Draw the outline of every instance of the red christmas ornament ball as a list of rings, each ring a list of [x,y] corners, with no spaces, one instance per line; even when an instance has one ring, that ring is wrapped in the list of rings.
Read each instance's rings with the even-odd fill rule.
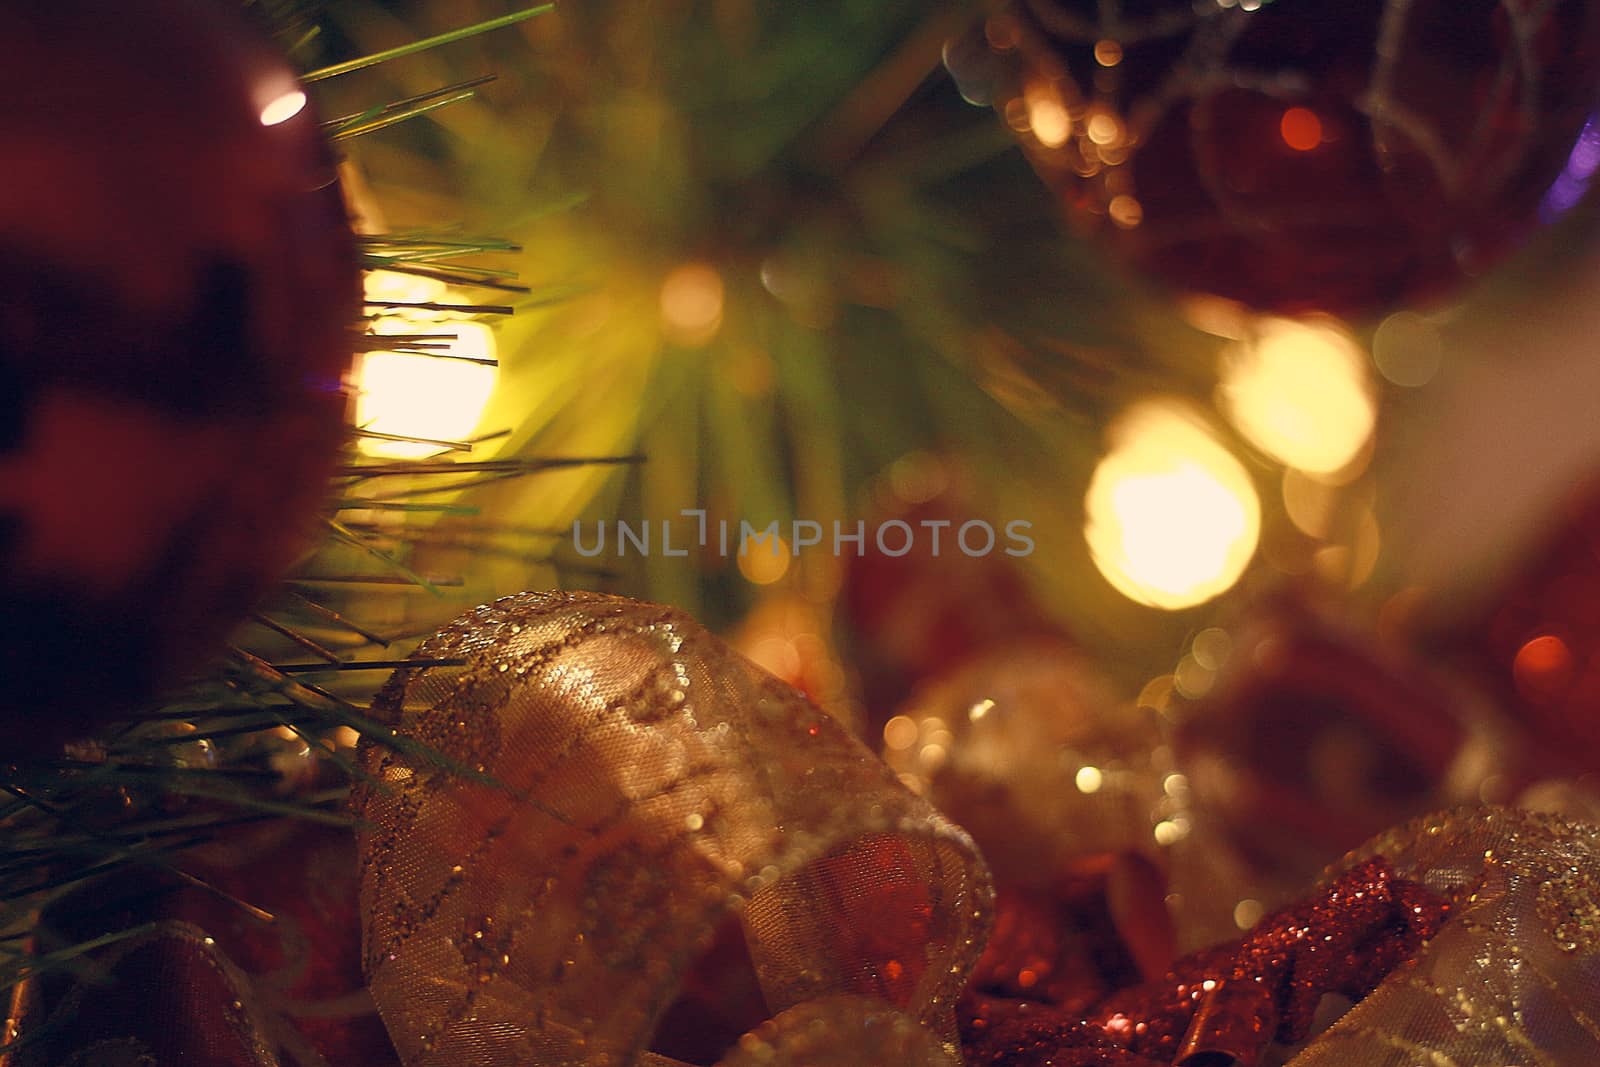
[[[359,269],[329,147],[290,67],[236,10],[199,0],[153,0],[133,6],[56,0],[12,7],[0,43],[0,88],[11,103],[0,115],[6,162],[0,222],[0,714],[27,719],[28,729],[11,733],[13,751],[45,748],[140,699],[206,654],[303,549],[303,528],[323,495],[342,436],[345,402],[340,381],[352,353],[346,332],[359,311]]]
[[[69,890],[46,907],[34,932],[34,951],[42,953],[107,937],[106,947],[85,957],[90,965],[73,977],[46,968],[13,993],[11,1022],[21,1051],[0,1061],[6,1067],[54,1067],[59,1064],[192,1063],[216,1067],[257,1067],[264,1062],[398,1067],[399,1059],[367,994],[361,968],[361,931],[355,847],[348,829],[294,820],[277,820],[233,830],[233,835],[182,854],[181,874],[130,864]],[[149,925],[150,934],[126,939],[116,936]],[[270,1045],[274,1054],[264,1058],[259,1046]]]
[[[987,49],[955,49],[950,66],[972,95],[988,91],[1078,228],[1138,271],[1180,291],[1219,295],[1262,309],[1360,314],[1440,297],[1498,260],[1539,225],[1574,204],[1595,167],[1593,147],[1575,147],[1600,89],[1600,3],[1576,0],[1539,4],[1485,0],[1146,0],[1107,5],[1093,0],[1015,0],[986,23]]]
[[[1478,746],[1450,688],[1406,649],[1383,646],[1362,629],[1323,616],[1308,605],[1287,598],[1256,613],[1232,635],[1232,649],[1203,698],[1181,704],[1175,740],[1179,765],[1184,767],[1202,819],[1261,877],[1308,876],[1385,828],[1429,810],[1442,809],[1461,802],[1458,767],[1477,760]]]

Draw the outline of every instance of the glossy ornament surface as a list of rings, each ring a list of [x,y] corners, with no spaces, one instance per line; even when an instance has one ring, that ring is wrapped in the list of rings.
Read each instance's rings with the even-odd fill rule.
[[[1083,657],[1058,640],[1034,639],[996,648],[923,686],[883,728],[883,757],[894,772],[972,835],[1001,882],[1034,888],[1051,887],[1084,864],[1125,852],[1138,852],[1158,862],[1166,850],[1155,827],[1186,816],[1182,806],[1163,790],[1163,781],[1174,771],[1170,751],[1163,748],[1162,725],[1150,709],[1130,709],[1117,702],[1114,689]]]
[[[1300,882],[1383,828],[1436,807],[1476,796],[1472,767],[1495,766],[1487,741],[1452,687],[1402,648],[1386,646],[1364,629],[1321,614],[1310,604],[1288,599],[1261,606],[1232,631],[1232,648],[1205,694],[1176,708],[1175,753],[1192,789],[1197,818],[1259,877]]]
[[[300,551],[307,522],[323,496],[344,427],[342,380],[352,349],[347,332],[359,310],[359,271],[330,150],[294,73],[267,40],[227,7],[188,0],[154,0],[135,9],[66,0],[11,8],[0,44],[0,85],[11,104],[0,117],[6,163],[0,207],[0,693],[0,712],[27,716],[31,728],[17,744],[45,749],[126,708],[211,652]]]
[[[951,68],[971,96],[991,95],[1076,228],[1141,273],[1179,291],[1220,295],[1260,309],[1358,314],[1442,297],[1501,259],[1523,239],[1576,202],[1595,169],[1595,146],[1581,138],[1600,83],[1600,5],[1584,0],[1536,4],[1471,0],[1151,0],[1108,5],[1089,0],[1016,0],[987,21],[985,50],[971,43],[950,51]]]

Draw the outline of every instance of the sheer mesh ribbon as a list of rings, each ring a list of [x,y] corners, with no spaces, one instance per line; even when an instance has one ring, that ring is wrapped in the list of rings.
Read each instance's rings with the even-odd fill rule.
[[[907,790],[836,723],[675,610],[595,594],[518,595],[468,614],[418,649],[418,658],[466,661],[399,671],[377,703],[400,738],[424,742],[453,766],[370,743],[361,752],[370,783],[359,790],[365,963],[375,998],[406,1067],[663,1064],[671,1061],[644,1052],[682,974],[728,914],[738,914],[776,1031],[747,1036],[728,1063],[786,1063],[782,1049],[799,1041],[795,1011],[812,1020],[802,1032],[838,1044],[837,1063],[852,1063],[868,1019],[915,1021],[936,1037],[927,1051],[884,1062],[934,1064],[956,1054],[953,1007],[987,930],[989,879],[967,836]],[[814,1019],[848,1017],[856,1024],[818,1027]],[[751,1061],[762,1041],[776,1051]]]
[[[1451,917],[1410,966],[1396,972],[1290,1063],[1290,1067],[1504,1067],[1589,1067],[1600,1062],[1600,829],[1541,814],[1505,809],[1487,809],[1432,816],[1383,834],[1351,857],[1353,862],[1374,854],[1386,857],[1401,876],[1418,881],[1455,901]]]

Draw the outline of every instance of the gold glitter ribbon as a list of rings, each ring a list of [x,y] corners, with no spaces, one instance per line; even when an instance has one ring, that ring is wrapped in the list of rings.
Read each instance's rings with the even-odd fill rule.
[[[1453,901],[1451,917],[1411,963],[1397,971],[1290,1062],[1289,1067],[1389,1067],[1422,1063],[1434,1067],[1589,1067],[1600,1062],[1600,829],[1533,812],[1488,808],[1430,816],[1382,835],[1351,856],[1351,863],[1375,854],[1386,857],[1400,876],[1417,881]]]
[[[675,610],[594,594],[519,595],[470,613],[424,644],[415,655],[466,663],[399,671],[376,705],[401,738],[422,742],[453,766],[368,743],[360,755],[368,782],[358,790],[365,959],[373,994],[406,1067],[659,1066],[673,1061],[645,1051],[684,974],[727,916],[738,916],[773,1021],[738,1042],[725,1067],[796,1063],[944,1065],[959,1061],[952,1008],[986,935],[991,895],[988,874],[966,834],[934,811],[832,720]],[[884,1059],[860,1059],[866,1037],[886,1041]]]

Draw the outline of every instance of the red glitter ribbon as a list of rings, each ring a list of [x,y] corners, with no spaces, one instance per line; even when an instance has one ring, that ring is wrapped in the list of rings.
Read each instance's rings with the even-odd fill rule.
[[[1318,899],[1274,913],[1241,941],[1185,957],[1163,979],[1112,993],[1082,1012],[1038,1002],[1006,1002],[993,998],[968,998],[962,1020],[967,1063],[982,1067],[1251,1067],[1273,1041],[1292,1043],[1308,1038],[1317,1004],[1326,993],[1361,1000],[1440,929],[1449,907],[1421,885],[1396,877],[1387,861],[1375,857],[1342,874]]]

